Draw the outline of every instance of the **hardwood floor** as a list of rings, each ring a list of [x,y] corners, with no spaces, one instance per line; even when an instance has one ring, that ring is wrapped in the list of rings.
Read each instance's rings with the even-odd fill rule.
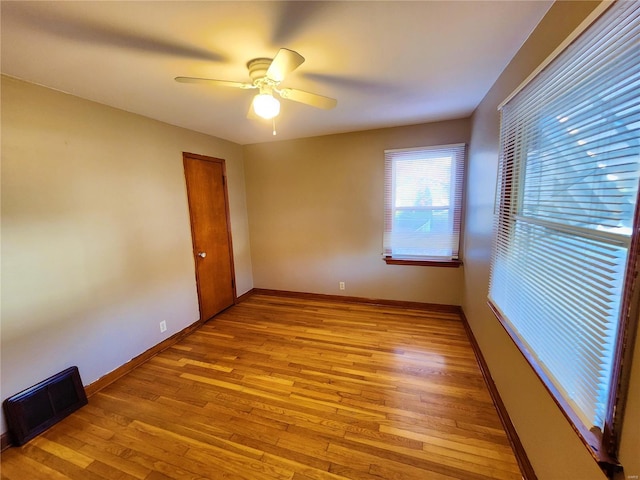
[[[1,478],[6,480],[71,479],[85,480],[248,479],[377,479],[455,479],[474,480],[522,478],[477,364],[458,314],[327,301],[255,295],[221,314],[189,336],[90,398],[89,404],[25,446],[8,450],[2,454]]]

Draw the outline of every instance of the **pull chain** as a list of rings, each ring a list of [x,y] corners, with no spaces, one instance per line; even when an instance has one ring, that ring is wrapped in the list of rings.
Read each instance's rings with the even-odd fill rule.
[[[275,116],[272,120],[273,133],[272,131],[273,136],[276,136],[277,135],[275,123]]]

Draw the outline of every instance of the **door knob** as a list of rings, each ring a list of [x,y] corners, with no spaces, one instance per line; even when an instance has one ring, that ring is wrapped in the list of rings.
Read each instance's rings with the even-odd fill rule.
[[[205,258],[206,256],[206,252],[199,252],[197,255],[202,258]]]

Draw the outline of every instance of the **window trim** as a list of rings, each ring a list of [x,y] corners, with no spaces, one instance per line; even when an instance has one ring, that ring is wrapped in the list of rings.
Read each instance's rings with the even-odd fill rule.
[[[600,4],[577,26],[557,48],[536,67],[527,78],[512,91],[498,106],[498,111],[500,110],[534,79],[574,41],[596,21],[618,0],[602,0]]]
[[[640,297],[640,285],[637,280],[640,269],[640,189],[636,196],[636,208],[634,213],[632,234],[629,243],[625,274],[623,280],[623,289],[620,296],[620,308],[618,332],[613,349],[612,373],[602,434],[595,433],[589,430],[574,410],[552,383],[527,346],[521,341],[519,336],[491,299],[487,298],[487,304],[492,312],[569,422],[571,426],[596,462],[609,477],[622,470],[622,466],[617,459],[618,450],[630,375],[630,357],[634,351],[636,331],[639,327]],[[609,8],[620,0],[603,0],[579,26],[498,106],[498,112],[533,80],[558,56],[606,12]],[[510,193],[502,196],[509,200],[495,206],[496,226],[503,222],[505,218],[514,218],[519,200]],[[507,182],[506,168],[497,172],[496,193],[511,189],[512,185]],[[508,141],[499,148],[508,149]]]
[[[547,376],[506,319],[502,316],[497,307],[492,301],[488,299],[487,304],[507,334],[559,408],[595,461],[610,475],[613,471],[617,471],[621,466],[616,457],[601,447],[611,442],[612,434],[608,420],[605,424],[605,428],[602,437],[585,428],[584,424],[567,401],[565,401],[559,391],[547,380]]]
[[[463,265],[460,255],[462,246],[464,197],[467,143],[462,142],[450,144],[432,145],[418,147],[391,149],[385,149],[384,184],[384,238],[392,232],[391,227],[395,210],[404,208],[414,210],[449,210],[452,215],[451,221],[454,234],[457,228],[458,242],[457,254],[449,258],[424,255],[393,255],[389,250],[385,240],[383,240],[383,252],[382,257],[386,264],[393,265],[403,265],[458,268]],[[395,208],[387,203],[387,195],[391,195],[390,202],[393,202],[393,196],[396,188],[393,179],[388,179],[388,174],[393,168],[394,160],[388,158],[395,153],[403,153],[437,151],[445,151],[448,149],[452,152],[461,149],[459,164],[452,165],[451,175],[459,174],[460,178],[451,189],[449,206],[433,206],[399,207]],[[459,205],[456,205],[455,199],[459,199]],[[387,163],[392,162],[390,167]]]
[[[425,258],[417,258],[413,259],[409,258],[396,258],[389,256],[385,256],[383,259],[386,264],[393,265],[404,265],[425,266],[440,267],[457,268],[462,267],[463,263],[460,259],[444,260],[429,260]]]
[[[617,449],[619,441],[620,423],[624,416],[624,406],[626,402],[626,394],[630,373],[630,368],[622,369],[626,354],[633,352],[635,331],[638,326],[638,315],[631,315],[639,310],[639,288],[637,280],[640,272],[640,189],[636,199],[637,207],[634,214],[633,233],[629,247],[623,291],[621,297],[619,332],[615,342],[611,387],[609,393],[608,406],[602,435],[598,435],[587,428],[571,406],[564,398],[535,359],[535,357],[500,311],[498,306],[488,297],[487,304],[494,315],[568,421],[592,457],[609,477],[623,468],[617,459]],[[499,224],[506,218],[512,218],[518,201],[503,205],[497,215]],[[506,179],[507,173],[505,168],[497,186],[501,190],[507,183]]]

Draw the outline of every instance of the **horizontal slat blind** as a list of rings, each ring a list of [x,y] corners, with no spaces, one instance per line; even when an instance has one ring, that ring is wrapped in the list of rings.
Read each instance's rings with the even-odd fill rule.
[[[445,261],[458,258],[459,249],[465,150],[465,144],[449,145],[385,151],[385,186],[384,191],[385,215],[384,256],[402,259],[428,259]]]
[[[496,206],[496,239],[492,262],[489,298],[491,302],[547,376],[546,380],[557,390],[588,430],[604,428],[609,395],[629,246],[635,228],[633,224],[640,172],[640,2],[618,2],[609,9],[583,34],[502,107],[501,114],[501,149]]]

